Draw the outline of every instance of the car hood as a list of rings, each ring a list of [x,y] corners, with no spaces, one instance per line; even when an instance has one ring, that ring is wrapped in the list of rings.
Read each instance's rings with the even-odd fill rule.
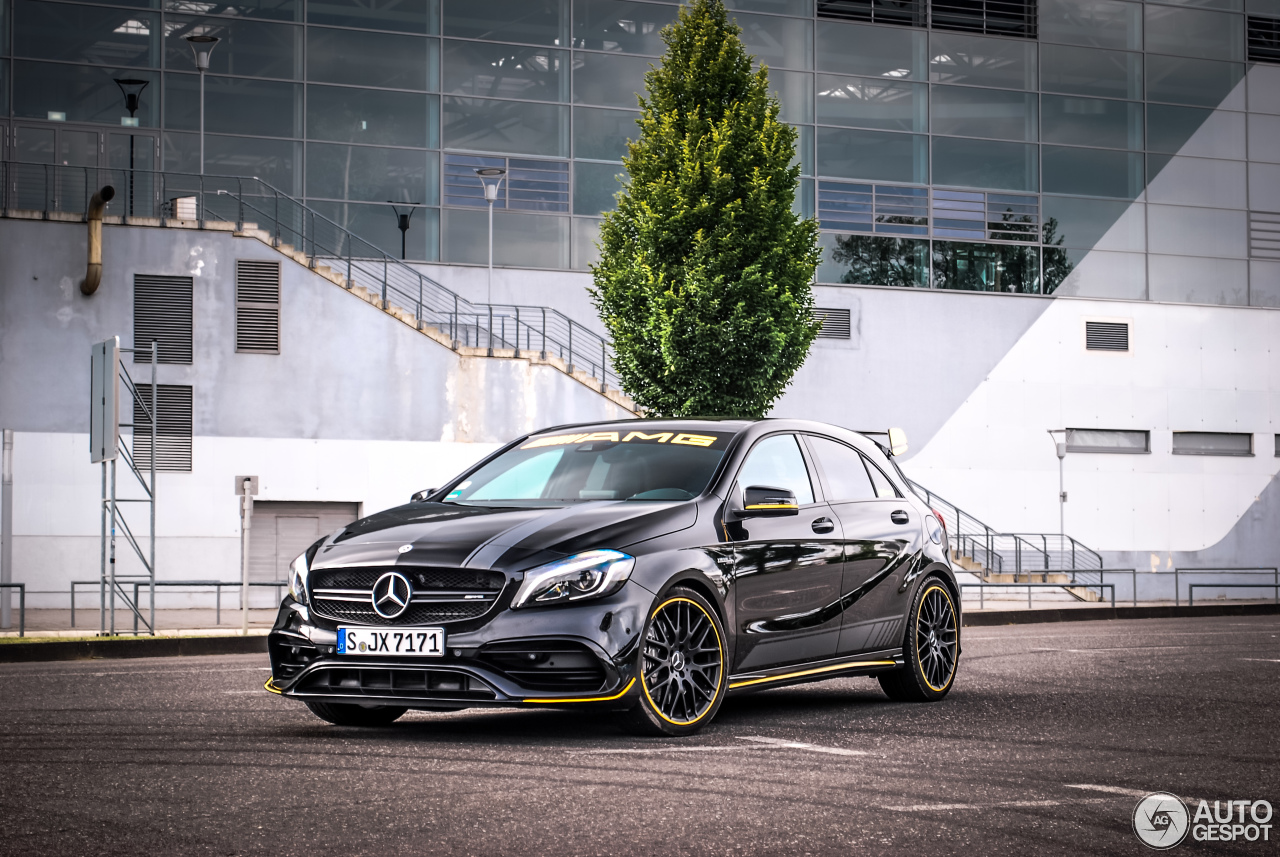
[[[397,507],[355,522],[326,540],[312,561],[312,569],[361,565],[395,565],[522,569],[593,547],[622,549],[630,544],[692,526],[698,516],[695,502],[594,501],[553,508],[480,507],[441,503],[418,503]]]

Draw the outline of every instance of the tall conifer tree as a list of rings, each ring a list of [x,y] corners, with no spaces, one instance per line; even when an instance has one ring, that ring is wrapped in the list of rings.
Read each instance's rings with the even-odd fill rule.
[[[615,343],[615,367],[626,393],[656,416],[720,415],[754,418],[766,415],[804,360],[819,327],[811,319],[811,281],[819,259],[816,224],[792,213],[800,166],[794,165],[796,130],[778,121],[779,102],[770,95],[766,67],[755,72],[721,0],[697,0],[661,33],[668,48],[660,66],[647,72],[638,140],[629,143],[625,164],[630,180],[601,226],[601,261],[593,267],[593,298]]]

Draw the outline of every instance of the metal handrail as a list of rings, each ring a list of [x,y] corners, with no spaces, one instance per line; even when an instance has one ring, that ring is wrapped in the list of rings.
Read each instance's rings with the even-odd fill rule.
[[[1028,592],[1028,609],[1032,609],[1032,590],[1039,588],[1063,588],[1064,584],[1042,583],[1027,582],[1023,583],[987,583],[960,583],[961,588],[978,588],[980,599],[979,609],[985,609],[985,588],[1027,587]],[[1082,584],[1082,588],[1110,589],[1111,608],[1115,609],[1115,584],[1093,583],[1091,584]]]
[[[490,304],[469,301],[428,276],[258,178],[0,161],[0,209],[5,217],[24,211],[37,212],[46,220],[53,211],[83,216],[93,192],[107,184],[133,187],[133,191],[108,203],[108,215],[123,214],[127,223],[156,218],[162,227],[174,221],[205,228],[211,223],[233,224],[238,233],[249,227],[265,232],[276,249],[301,251],[309,268],[326,267],[344,276],[347,288],[365,288],[386,309],[396,306],[413,315],[419,329],[431,326],[448,335],[455,348],[462,345],[513,350],[560,358],[571,373],[579,369],[599,382],[601,391],[622,386],[611,368],[613,353],[610,341],[552,307]]]

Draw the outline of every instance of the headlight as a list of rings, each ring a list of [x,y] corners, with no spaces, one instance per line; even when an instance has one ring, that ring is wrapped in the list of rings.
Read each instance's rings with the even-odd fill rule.
[[[524,580],[512,603],[513,608],[570,602],[606,596],[615,592],[627,581],[635,563],[634,557],[614,550],[595,550],[582,553],[525,572]]]
[[[307,604],[307,587],[309,570],[306,553],[304,553],[291,562],[289,574],[289,594],[296,601],[303,604]]]

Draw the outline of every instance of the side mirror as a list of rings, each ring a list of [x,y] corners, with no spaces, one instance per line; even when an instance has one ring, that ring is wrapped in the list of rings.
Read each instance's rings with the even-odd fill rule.
[[[438,489],[434,488],[429,488],[416,492],[411,495],[410,502],[423,502]]]
[[[798,503],[794,493],[786,489],[763,486],[750,486],[744,490],[743,507],[739,514],[743,517],[777,517],[798,515]]]

